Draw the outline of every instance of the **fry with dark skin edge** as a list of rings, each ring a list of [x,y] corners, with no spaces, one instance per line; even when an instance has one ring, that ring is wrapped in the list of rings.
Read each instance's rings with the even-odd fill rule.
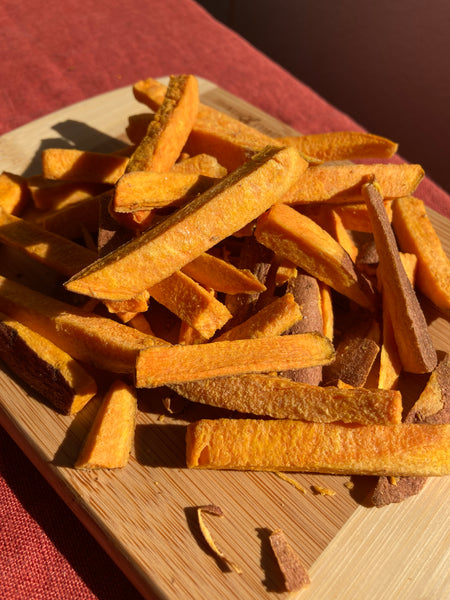
[[[70,356],[48,340],[12,318],[0,313],[0,357],[10,369],[54,406],[59,411],[65,414],[75,414],[80,410],[94,397],[97,392],[96,382],[82,366]]]
[[[274,375],[260,374],[245,375],[224,377],[172,385],[170,387],[186,398],[192,401],[240,412],[280,419],[297,419],[307,421],[329,423],[339,421],[350,423],[401,423],[402,403],[401,395],[399,391],[357,388],[353,389],[341,389],[333,386],[323,387],[295,381]]]
[[[362,193],[366,201],[372,225],[373,233],[379,259],[379,272],[383,282],[383,295],[387,302],[394,327],[394,334],[403,368],[408,372],[417,373],[431,372],[435,368],[437,361],[437,356],[431,339],[423,312],[411,283],[408,278],[402,263],[392,228],[384,209],[383,200],[379,186],[372,182],[362,185]]]
[[[373,309],[375,305],[376,298],[368,283],[356,270],[353,262],[348,254],[336,240],[326,231],[307,217],[299,213],[293,208],[282,203],[278,203],[258,219],[255,234],[256,239],[262,244],[273,250],[275,254],[289,260],[342,294],[350,298],[362,306]]]

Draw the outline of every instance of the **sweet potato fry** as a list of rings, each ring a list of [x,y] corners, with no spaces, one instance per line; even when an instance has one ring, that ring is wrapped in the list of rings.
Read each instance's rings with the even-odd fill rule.
[[[125,213],[134,212],[138,210],[148,210],[167,207],[174,207],[182,205],[191,200],[197,195],[208,189],[218,180],[195,174],[187,174],[174,172],[162,173],[147,171],[133,171],[125,174],[120,178],[115,187],[113,204],[112,209],[116,212]]]
[[[22,176],[7,172],[2,172],[0,175],[0,207],[8,213],[18,216],[21,214],[29,199],[30,195],[26,181]]]
[[[182,271],[197,281],[205,286],[213,289],[218,292],[223,292],[229,294],[249,294],[257,292],[260,293],[266,289],[264,285],[248,270],[242,269],[238,269],[229,263],[208,253],[204,253],[183,267]]]
[[[216,341],[278,336],[290,329],[297,323],[302,320],[302,314],[298,305],[291,293],[287,293],[266,306],[242,323],[232,328],[215,338]]]
[[[69,290],[102,299],[123,300],[134,297],[144,289],[148,289],[184,266],[201,254],[255,218],[280,198],[308,165],[293,148],[267,148],[244,165],[164,220],[150,229],[101,259],[69,280],[65,285]],[[147,268],[151,262],[152,268]]]
[[[401,250],[408,253],[413,253],[418,257],[416,286],[438,307],[444,309],[450,309],[450,260],[447,256],[428,216],[423,201],[417,198],[410,196],[395,200],[393,207],[393,220],[392,225]]]
[[[394,333],[404,371],[415,373],[423,373],[432,371],[436,365],[437,358],[423,312],[402,264],[392,228],[387,217],[379,187],[373,183],[365,183],[362,188],[362,192],[367,204],[372,224],[373,233],[379,258],[379,270],[383,283],[383,295],[386,299],[394,327]]]
[[[345,331],[336,347],[336,360],[330,365],[324,368],[324,385],[336,385],[338,380],[354,387],[363,387],[366,383],[368,377],[380,349],[378,343],[370,337],[369,332],[370,321],[365,321],[363,324],[356,322],[355,326],[351,327]]]
[[[319,287],[321,299],[321,309],[323,324],[323,334],[327,337],[333,342],[334,336],[334,317],[332,296],[330,287],[326,284],[322,282],[319,282]]]
[[[390,140],[380,136],[368,133],[351,131],[340,131],[315,134],[292,136],[277,138],[278,142],[284,145],[291,145],[297,148],[301,153],[314,158],[325,161],[352,160],[367,158],[379,159],[392,157],[397,151],[398,145]]]
[[[64,276],[69,277],[98,258],[96,253],[57,234],[45,230],[33,223],[6,213],[0,206],[0,242],[7,245],[17,248],[48,266]]]
[[[7,366],[28,385],[39,393],[59,411],[65,414],[74,414],[83,408],[89,400],[93,398],[97,392],[97,386],[95,381],[87,371],[76,361],[51,342],[14,319],[0,313],[0,357]]]
[[[110,468],[121,468],[127,465],[134,437],[137,407],[137,401],[135,390],[120,380],[116,380],[109,389],[98,410],[76,462],[74,468],[81,469]]]
[[[402,401],[400,392],[391,390],[365,389],[361,388],[343,389],[333,386],[324,387],[291,380],[280,376],[264,374],[250,374],[237,376],[220,377],[172,385],[171,387],[181,395],[194,402],[240,412],[279,419],[295,419],[314,422],[375,423],[393,424],[401,422],[402,410]]]
[[[58,234],[72,240],[82,237],[85,230],[93,233],[98,231],[99,223],[99,206],[103,198],[111,199],[111,191],[107,191],[97,196],[90,197],[72,204],[67,205],[62,208],[46,211],[42,215],[38,215],[35,221],[38,225],[47,230]]]
[[[384,297],[382,300],[382,344],[380,349],[378,377],[378,387],[388,389],[396,388],[402,369],[402,365],[395,338],[394,329],[387,299]],[[400,253],[400,258],[405,269],[406,274],[412,285],[414,287],[417,259],[414,254]],[[382,286],[382,279],[379,277],[380,289]]]
[[[450,425],[407,424],[387,425],[348,425],[313,423],[290,420],[225,419],[209,420],[205,419],[188,425],[186,446],[187,466],[193,468],[248,470],[316,472],[339,474],[413,476],[443,476],[450,474]],[[237,438],[241,443],[235,444]]]
[[[42,170],[43,176],[47,179],[87,182],[110,184],[115,184],[121,175],[125,172],[129,159],[115,154],[111,154],[83,151],[77,149],[57,148],[49,148],[42,151]]]
[[[301,334],[297,335],[214,342],[196,345],[179,345],[162,348],[148,348],[139,353],[136,365],[136,387],[157,387],[163,385],[223,376],[256,372],[267,372],[293,368],[300,368],[330,363],[334,358],[334,349],[329,340],[319,334]]]
[[[367,281],[362,278],[355,268],[353,261],[340,244],[333,239],[326,231],[309,218],[299,213],[293,208],[279,202],[258,219],[255,236],[258,241],[273,250],[276,254],[288,259],[331,287],[361,305],[373,309],[375,305],[375,296]]]
[[[301,308],[303,318],[295,323],[286,333],[289,334],[296,334],[316,331],[317,332],[323,333],[323,323],[321,307],[321,299],[319,285],[316,279],[300,269],[296,276],[288,281],[286,288],[286,294],[292,293],[295,300]],[[319,385],[322,379],[322,366],[318,366],[305,369],[297,369],[279,373],[283,376],[301,382]]]
[[[195,328],[204,338],[208,339],[229,320],[232,316],[225,306],[203,287],[182,272],[176,272],[150,288],[149,292],[152,297],[175,314],[183,321]]]
[[[215,157],[205,153],[201,153],[178,162],[172,167],[171,172],[185,174],[196,174],[219,179],[227,175],[227,169],[221,165]]]
[[[87,312],[33,290],[5,277],[0,277],[0,310],[51,341],[75,359],[114,373],[128,373],[133,372],[138,351],[155,343],[162,344],[167,343],[158,338],[144,334],[130,327],[99,315]]]
[[[197,116],[199,102],[198,97],[198,86],[196,78],[192,75],[179,75],[171,77],[162,103],[155,114],[149,125],[147,132],[131,156],[127,166],[127,172],[136,171],[146,171],[165,172],[171,169],[181,152],[190,133]]]
[[[227,170],[232,171],[245,162],[254,154],[260,151],[268,145],[282,147],[274,139],[239,121],[222,112],[200,103],[196,121],[185,148],[192,155],[206,153],[214,155]],[[133,87],[133,91],[137,100],[156,110],[160,106],[165,93],[165,86],[154,79],[149,79],[137,82]]]
[[[60,209],[67,205],[98,195],[106,190],[109,186],[105,184],[65,181],[60,181],[44,179],[42,176],[36,176],[28,179],[27,183],[35,207],[41,210],[55,210]]]
[[[360,194],[361,185],[365,177],[374,175],[379,183],[383,197],[387,199],[401,197],[412,194],[424,176],[424,171],[420,165],[408,164],[387,164],[382,163],[373,165],[357,164],[333,164],[313,166],[306,170],[283,198],[283,202],[290,205],[296,205],[304,203],[323,202],[353,202],[359,199],[363,201]]]

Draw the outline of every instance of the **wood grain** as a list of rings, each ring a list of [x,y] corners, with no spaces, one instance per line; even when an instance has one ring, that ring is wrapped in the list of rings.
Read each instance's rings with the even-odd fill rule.
[[[77,472],[72,467],[96,407],[96,400],[75,417],[61,416],[6,371],[0,371],[0,423],[146,598],[175,599],[239,598],[245,600],[288,596],[279,592],[280,580],[267,540],[270,530],[282,528],[310,571],[312,583],[308,589],[288,598],[414,598],[443,598],[450,588],[446,565],[450,545],[445,533],[448,516],[449,478],[431,480],[420,495],[401,504],[377,509],[365,506],[364,500],[373,483],[369,478],[357,478],[352,492],[344,486],[349,477],[294,474],[290,476],[307,490],[306,495],[272,473],[190,471],[185,468],[185,424],[201,416],[219,415],[213,408],[191,406],[178,416],[165,413],[160,390],[140,392],[139,411],[134,449],[128,467],[119,471]],[[144,110],[133,98],[130,88],[124,88],[69,107],[8,133],[0,139],[0,169],[29,175],[39,172],[39,151],[45,147],[70,145],[104,152],[120,146],[129,115]],[[293,129],[200,78],[201,101],[236,116],[270,135],[290,135]],[[224,570],[203,544],[196,522],[195,507],[212,503],[221,506],[225,517],[206,516],[211,533],[224,553],[241,568],[242,574]],[[450,320],[424,300],[432,338],[438,351],[450,351]],[[434,211],[428,211],[446,250],[450,254],[450,222]],[[37,267],[31,275],[32,285],[46,289],[51,279]],[[322,496],[312,493],[313,484],[335,489],[336,496]],[[9,276],[8,251],[0,250],[0,272]],[[418,389],[424,382],[420,377],[414,379]],[[407,391],[414,397],[414,385]]]

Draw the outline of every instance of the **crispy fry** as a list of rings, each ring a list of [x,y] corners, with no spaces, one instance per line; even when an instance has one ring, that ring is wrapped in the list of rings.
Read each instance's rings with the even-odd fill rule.
[[[228,419],[209,420],[205,419],[188,425],[186,443],[187,467],[192,468],[280,471],[297,471],[341,474],[413,476],[443,476],[450,474],[450,425],[407,424],[387,425],[348,425],[313,423],[289,420]],[[235,444],[236,438],[241,443]]]
[[[254,154],[260,151],[267,145],[282,147],[274,139],[239,121],[222,112],[200,103],[196,121],[185,148],[192,155],[206,153],[214,155],[227,170],[232,171],[245,162]],[[133,87],[133,91],[137,100],[144,103],[154,110],[157,110],[161,103],[165,92],[165,86],[154,79],[149,78],[138,82]]]
[[[127,167],[127,172],[136,171],[144,171],[165,172],[171,169],[181,152],[190,133],[197,116],[198,108],[198,86],[196,78],[192,75],[179,75],[171,77],[162,103],[149,125],[148,130],[130,158]]]
[[[383,281],[383,295],[386,299],[394,326],[394,333],[403,367],[406,371],[417,373],[431,372],[436,366],[437,358],[428,330],[427,324],[423,312],[402,264],[392,229],[385,212],[382,197],[378,186],[373,183],[365,183],[362,188],[362,192],[366,200],[371,220],[374,237],[379,258],[379,267],[380,275]]]
[[[286,293],[292,293],[295,300],[301,308],[303,317],[294,324],[287,333],[290,334],[295,334],[315,331],[323,333],[323,323],[321,307],[321,300],[319,286],[317,280],[313,277],[300,270],[296,276],[288,281],[286,288]],[[297,369],[279,373],[283,376],[301,382],[319,385],[322,379],[322,366],[318,366],[305,369]]]
[[[0,311],[14,318],[51,341],[75,359],[114,373],[129,373],[134,371],[137,354],[139,350],[156,343],[161,344],[167,343],[158,338],[144,334],[130,327],[92,313],[87,312],[33,290],[4,277],[0,277]]]
[[[126,213],[142,210],[148,210],[160,208],[181,206],[209,188],[217,180],[215,179],[195,174],[187,174],[174,172],[162,173],[147,171],[135,171],[124,174],[116,184],[112,208],[115,212]]]
[[[280,198],[308,165],[293,148],[280,149],[268,148],[244,165],[160,223],[98,261],[69,280],[65,285],[68,290],[104,299],[122,300],[134,297],[144,289],[148,289],[184,266],[198,256],[260,214]],[[152,269],[147,267],[151,261]]]
[[[99,225],[99,206],[103,198],[111,199],[111,191],[107,191],[97,196],[90,197],[75,203],[67,205],[62,208],[46,211],[35,219],[35,222],[44,229],[51,231],[69,239],[76,239],[83,236],[83,231],[97,232]]]
[[[21,214],[28,201],[30,196],[26,180],[21,176],[7,172],[2,172],[0,175],[0,207],[8,213],[18,216]]]
[[[393,205],[393,228],[401,249],[405,252],[416,254],[418,260],[416,281],[419,289],[437,306],[443,309],[450,309],[450,260],[445,253],[440,240],[429,219],[423,201],[411,196],[396,200]]]
[[[291,293],[286,293],[281,297],[276,299],[242,323],[228,330],[216,338],[215,341],[277,336],[292,328],[296,323],[302,320],[302,314],[298,305]]]
[[[301,334],[297,335],[216,342],[193,345],[179,345],[162,348],[148,348],[139,353],[136,365],[136,387],[153,387],[228,375],[306,367],[329,363],[334,357],[334,349],[328,339],[318,334]]]
[[[0,313],[0,357],[9,368],[31,387],[39,393],[64,414],[75,414],[85,406],[89,400],[93,398],[97,392],[96,382],[80,364],[51,342],[14,319]]]
[[[194,402],[240,412],[279,419],[294,419],[315,422],[374,423],[389,424],[401,422],[402,408],[401,392],[390,390],[367,389],[359,388],[342,389],[332,386],[324,387],[295,381],[274,375],[260,374],[246,375],[223,377],[184,383],[171,386],[181,395]]]
[[[400,164],[386,164],[382,163],[369,165],[362,164],[338,165],[331,164],[327,165],[312,166],[302,174],[282,200],[287,204],[294,205],[317,202],[343,202],[347,203],[359,199],[363,201],[360,194],[361,185],[365,177],[374,175],[379,183],[385,199],[407,196],[414,192],[424,175],[424,171],[420,165]]]
[[[344,249],[323,229],[313,221],[285,204],[278,203],[258,219],[255,236],[258,241],[270,248],[277,254],[288,259],[336,290],[359,304],[368,308],[374,308],[375,302],[374,294],[369,285],[356,270],[353,262]]]
[[[216,157],[205,153],[201,153],[178,162],[172,167],[171,172],[185,174],[195,174],[202,175],[206,177],[215,178],[219,179],[227,175],[227,169],[219,163]]]
[[[305,155],[325,161],[352,160],[366,158],[372,158],[379,159],[392,157],[398,150],[399,145],[386,138],[369,133],[349,131],[342,131],[340,132],[331,132],[315,134],[282,137],[277,139],[282,145],[292,145]]]
[[[55,210],[60,209],[67,205],[98,195],[106,190],[108,186],[104,184],[66,181],[60,181],[44,179],[41,175],[27,179],[27,183],[35,207],[41,210]]]
[[[121,468],[127,465],[134,436],[137,408],[137,401],[135,390],[120,380],[116,380],[110,387],[100,406],[75,464],[75,468],[80,469],[111,468]]]
[[[197,281],[205,286],[213,289],[218,292],[223,292],[229,294],[249,294],[263,291],[267,288],[248,270],[244,269],[238,269],[229,263],[208,253],[204,253],[183,267],[182,271]]]
[[[47,179],[110,184],[115,184],[121,175],[125,172],[129,159],[120,155],[83,151],[71,148],[49,148],[42,151],[42,170],[43,176]]]
[[[0,206],[0,242],[19,249],[55,270],[56,272],[68,277],[92,262],[98,257],[96,253],[57,234],[45,230],[33,223],[6,213]]]
[[[208,339],[229,320],[232,316],[226,307],[209,292],[183,272],[176,272],[149,289],[150,295],[176,315],[183,321],[195,328],[204,338]]]

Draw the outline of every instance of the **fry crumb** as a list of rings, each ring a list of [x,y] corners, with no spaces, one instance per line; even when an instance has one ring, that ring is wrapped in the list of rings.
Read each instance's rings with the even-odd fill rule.
[[[350,481],[348,481],[344,483],[344,486],[348,489],[350,490],[354,489],[354,482]]]
[[[313,485],[312,488],[316,494],[331,496],[333,496],[337,493],[335,491],[329,488],[325,488],[317,485]]]
[[[210,504],[211,505],[204,505],[197,508],[198,521],[201,532],[206,542],[212,551],[219,557],[233,570],[239,574],[242,573],[241,569],[225,556],[222,550],[220,550],[214,541],[203,519],[203,514],[204,512],[222,517],[224,516],[222,509],[218,506]]]
[[[276,475],[281,479],[287,482],[297,489],[299,491],[304,494],[306,494],[307,490],[299,483],[296,480],[282,472],[275,472],[275,476]]]
[[[287,541],[284,533],[281,529],[277,529],[270,534],[269,538],[271,546],[281,571],[284,577],[286,590],[290,592],[299,590],[306,586],[311,582],[308,574],[298,555],[292,548]]]

